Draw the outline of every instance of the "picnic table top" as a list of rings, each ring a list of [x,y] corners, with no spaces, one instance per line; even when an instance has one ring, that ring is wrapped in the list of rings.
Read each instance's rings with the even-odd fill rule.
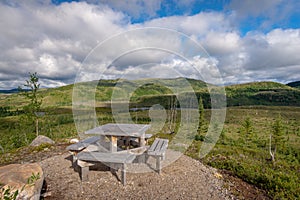
[[[108,136],[123,136],[138,137],[142,137],[145,133],[150,127],[150,125],[146,124],[121,124],[109,123],[104,125],[96,127],[87,131],[85,131],[85,134],[94,134]]]

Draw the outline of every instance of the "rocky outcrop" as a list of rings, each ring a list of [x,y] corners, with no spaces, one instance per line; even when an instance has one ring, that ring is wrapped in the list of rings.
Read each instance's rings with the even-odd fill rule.
[[[29,164],[13,164],[1,167],[0,168],[0,182],[3,187],[3,190],[10,188],[10,194],[11,194],[18,190],[18,194],[17,199],[28,200],[39,200],[42,187],[44,179],[44,175],[42,169],[39,164],[35,163],[31,163]],[[3,191],[0,195],[0,199],[2,199],[4,194],[3,195]]]
[[[47,137],[42,135],[37,136],[35,139],[34,139],[30,145],[31,146],[40,146],[42,144],[51,144],[51,145],[55,143],[54,141]]]

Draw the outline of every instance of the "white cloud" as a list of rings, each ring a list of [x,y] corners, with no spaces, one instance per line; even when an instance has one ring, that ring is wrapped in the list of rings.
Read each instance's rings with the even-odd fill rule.
[[[274,69],[286,66],[296,65],[300,65],[300,59],[298,53],[300,50],[300,29],[292,30],[285,30],[277,29],[272,31],[267,34],[258,34],[247,36],[244,41],[245,48],[248,53],[250,58],[248,63],[244,66],[248,69],[256,70],[263,68]]]
[[[121,0],[123,1],[117,0],[88,0],[88,2],[92,3],[108,5],[118,11],[120,11],[126,13],[134,19],[139,19],[143,14],[144,16],[142,17],[153,17],[157,15],[157,11],[161,8],[161,4],[163,0],[153,0],[149,1],[139,0]]]
[[[28,72],[37,72],[45,79],[60,81],[60,79],[67,83],[71,83],[80,64],[92,48],[101,41],[112,35],[122,31],[127,26],[128,20],[124,14],[114,11],[106,5],[99,6],[88,4],[84,2],[74,3],[64,3],[58,6],[55,6],[49,3],[41,3],[33,1],[27,3],[15,1],[8,4],[0,3],[0,15],[1,19],[7,19],[0,21],[1,28],[0,41],[2,52],[0,56],[1,63],[0,68],[0,73],[5,73],[8,78],[11,74],[20,81],[25,80],[24,76],[28,76]],[[7,87],[11,87],[11,84],[6,83]],[[17,84],[12,87],[17,87]]]
[[[27,3],[16,1],[0,3],[0,18],[5,20],[0,20],[0,46],[2,50],[0,57],[0,88],[16,87],[25,80],[29,72],[38,72],[47,86],[61,85],[65,83],[72,83],[81,63],[96,45],[100,44],[101,48],[93,51],[85,62],[88,73],[83,75],[84,79],[96,79],[100,75],[93,72],[101,73],[113,62],[112,67],[106,72],[105,77],[114,78],[130,73],[132,78],[149,76],[166,77],[184,75],[191,78],[200,78],[197,72],[189,66],[185,58],[179,58],[177,54],[188,52],[187,59],[199,64],[206,52],[200,47],[194,49],[185,43],[190,41],[178,36],[177,31],[184,33],[204,47],[210,55],[214,65],[218,67],[226,83],[262,80],[276,80],[282,82],[300,80],[300,59],[298,55],[300,51],[300,29],[276,29],[266,33],[250,31],[246,36],[241,36],[238,29],[232,21],[234,15],[220,12],[203,12],[190,16],[173,16],[149,20],[139,24],[131,24],[130,16],[141,16],[139,8],[146,8],[145,13],[149,16],[155,16],[162,5],[160,0],[147,2],[138,0],[128,2],[104,0],[95,4],[90,4],[83,2],[63,3],[59,5],[53,5],[50,1],[44,2],[31,1]],[[272,13],[276,13],[276,7],[280,2],[263,1],[258,8],[250,1],[246,2],[248,9],[237,1],[232,1],[231,6],[235,11],[235,16],[259,16],[271,8]],[[144,30],[133,34],[132,28],[161,27],[161,31]],[[105,44],[105,40],[114,35],[114,41]],[[215,68],[211,68],[211,77],[216,76],[217,72]],[[134,4],[135,7],[124,6],[124,2]],[[169,32],[164,28],[175,29],[173,33]],[[179,2],[187,6],[187,1],[182,0]],[[139,50],[138,47],[153,47]],[[130,30],[124,34],[118,35],[116,34]],[[196,59],[199,52],[201,60]],[[210,66],[205,63],[208,70]],[[131,52],[134,48],[136,52]]]
[[[299,72],[300,68],[300,60],[298,53],[300,50],[300,29],[290,29],[286,30],[276,29],[266,34],[255,32],[250,33],[243,38],[240,38],[240,46],[236,51],[225,56],[219,56],[220,65],[219,66],[224,76],[225,82],[229,83],[244,82],[268,80],[273,81],[277,81],[285,83],[292,81],[300,80],[300,76]]]
[[[213,31],[223,32],[224,31],[231,31],[235,28],[231,26],[231,25],[229,20],[224,17],[226,17],[223,13],[211,12],[201,12],[201,13],[191,16],[174,16],[154,19],[146,22],[142,25],[148,27],[159,27],[168,28],[183,32],[184,33],[188,35],[193,35],[202,36],[207,34],[208,32]]]
[[[214,55],[222,55],[226,54],[226,55],[234,53],[240,51],[241,45],[241,39],[239,35],[235,32],[209,32],[204,40],[204,45],[208,51],[209,52]]]

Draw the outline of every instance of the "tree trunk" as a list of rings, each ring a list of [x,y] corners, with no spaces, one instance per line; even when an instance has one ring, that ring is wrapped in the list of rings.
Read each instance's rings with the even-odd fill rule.
[[[36,118],[36,136],[40,135],[39,134],[38,127],[38,118]]]
[[[269,150],[271,157],[272,162],[274,163],[275,161],[276,145],[273,152],[272,151],[272,134],[270,134],[270,141],[269,146]]]

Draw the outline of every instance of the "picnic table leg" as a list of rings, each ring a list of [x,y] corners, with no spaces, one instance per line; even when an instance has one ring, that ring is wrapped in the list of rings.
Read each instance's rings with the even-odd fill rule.
[[[165,160],[165,153],[163,153],[162,156],[161,160]]]
[[[129,149],[130,141],[130,137],[125,136],[124,138],[125,142],[125,146],[127,150]]]
[[[159,174],[161,174],[161,164],[160,160],[161,162],[161,157],[157,156],[156,159],[156,168]]]
[[[117,137],[111,136],[110,137],[110,151],[113,152],[117,152]]]
[[[75,169],[77,165],[77,152],[72,152],[72,167]]]
[[[145,146],[146,142],[145,141],[145,137],[143,137],[145,136],[141,137],[137,140],[139,140],[139,145],[140,147]]]
[[[117,165],[116,167],[116,164],[112,163],[108,163],[110,164],[107,164],[110,169],[110,172],[113,174],[115,174],[117,170],[116,169]]]
[[[81,169],[80,172],[80,176],[82,181],[88,181],[89,166],[90,166],[89,164],[83,161],[77,160],[78,167],[79,165]]]
[[[123,185],[125,186],[126,184],[126,169],[127,167],[125,163],[123,165],[122,163],[121,174],[121,180]]]

